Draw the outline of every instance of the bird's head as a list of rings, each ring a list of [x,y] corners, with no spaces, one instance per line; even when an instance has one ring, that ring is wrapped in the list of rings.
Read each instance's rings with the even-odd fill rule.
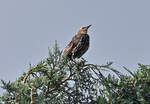
[[[87,34],[88,28],[92,26],[93,25],[89,25],[87,26],[83,26],[78,30],[77,34]]]

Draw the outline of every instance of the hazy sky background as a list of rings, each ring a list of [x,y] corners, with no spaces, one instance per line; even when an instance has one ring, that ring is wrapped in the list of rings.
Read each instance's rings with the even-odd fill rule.
[[[122,66],[125,66],[133,71],[138,67],[137,63],[149,64],[150,60],[150,0],[23,0],[0,0],[0,79],[3,79],[7,81],[14,80],[25,71],[26,72],[29,66],[29,63],[34,64],[45,58],[48,54],[48,46],[53,47],[55,40],[57,40],[61,50],[64,49],[79,28],[84,25],[92,24],[92,26],[89,30],[90,38],[90,48],[86,54],[83,57],[87,59],[89,63],[100,64],[104,64],[109,61],[113,61],[115,68],[119,68],[122,69]],[[0,88],[0,94],[2,91]]]

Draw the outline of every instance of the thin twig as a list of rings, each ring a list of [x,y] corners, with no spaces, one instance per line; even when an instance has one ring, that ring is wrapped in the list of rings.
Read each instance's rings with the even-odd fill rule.
[[[29,69],[30,69],[26,75],[25,76],[23,80],[24,85],[25,84],[29,75],[32,73],[31,64],[30,65]]]
[[[76,73],[72,73],[74,74],[71,74],[63,80],[56,86],[53,88],[49,90],[49,85],[48,88],[46,91],[46,95],[52,92],[53,91],[57,90],[58,86],[59,86],[71,78],[71,76],[72,76]]]
[[[46,96],[49,92],[50,82],[49,80],[47,87],[48,86],[45,92]]]
[[[19,98],[21,95],[24,89],[23,87],[18,94],[15,99],[15,104],[19,104],[19,101],[18,103]]]
[[[62,85],[64,83],[69,80],[70,80],[71,77],[77,73],[74,73],[70,72],[70,75],[63,80],[56,86],[53,88],[49,90],[49,84],[45,94],[47,95],[48,94],[52,92],[53,91],[57,90],[58,88],[58,86]],[[84,68],[84,69],[81,73],[85,72],[88,68]]]
[[[31,100],[30,104],[34,104],[34,87],[33,85],[31,89],[30,87],[31,91],[30,96]]]

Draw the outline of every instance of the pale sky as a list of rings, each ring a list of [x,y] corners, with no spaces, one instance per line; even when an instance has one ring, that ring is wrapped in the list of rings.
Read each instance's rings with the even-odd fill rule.
[[[89,30],[90,40],[90,47],[87,53],[83,57],[87,59],[89,63],[100,64],[106,64],[106,62],[113,61],[114,63],[114,67],[124,72],[122,66],[125,66],[133,71],[138,67],[136,63],[149,64],[150,60],[150,0],[23,0],[0,0],[0,69],[0,79],[3,79],[7,81],[11,81],[15,80],[18,76],[27,71],[30,62],[33,65],[48,56],[48,46],[53,47],[55,40],[57,40],[61,50],[64,49],[76,32],[81,26],[92,24],[92,26]],[[0,88],[0,94],[2,91]]]

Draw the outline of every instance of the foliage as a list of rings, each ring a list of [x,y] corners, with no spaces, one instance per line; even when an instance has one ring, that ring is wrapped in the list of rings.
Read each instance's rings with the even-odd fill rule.
[[[126,67],[125,69],[129,71],[132,76],[128,76],[122,74],[112,67],[112,63],[110,62],[105,65],[96,65],[87,63],[85,59],[82,58],[79,62],[75,63],[69,60],[65,57],[56,44],[53,49],[53,53],[49,48],[49,57],[43,60],[36,65],[30,65],[28,72],[22,74],[16,81],[12,82],[6,82],[1,80],[3,86],[1,87],[6,91],[0,98],[0,102],[6,104],[146,104],[150,103],[150,92],[149,94],[150,89],[149,84],[150,86],[150,66],[141,65],[138,71],[134,73],[130,72]],[[106,70],[108,74],[107,76],[102,73]],[[114,72],[116,74],[110,74],[110,71]]]
[[[150,67],[149,65],[145,65],[139,64],[139,69],[134,73],[133,73],[129,70],[126,68],[125,68],[131,75],[132,76],[122,75],[118,78],[120,79],[115,78],[114,76],[108,75],[105,80],[108,82],[108,86],[105,86],[104,90],[103,91],[102,95],[99,96],[95,102],[94,100],[94,104],[96,103],[101,104],[150,104]],[[110,88],[107,88],[108,87]]]

